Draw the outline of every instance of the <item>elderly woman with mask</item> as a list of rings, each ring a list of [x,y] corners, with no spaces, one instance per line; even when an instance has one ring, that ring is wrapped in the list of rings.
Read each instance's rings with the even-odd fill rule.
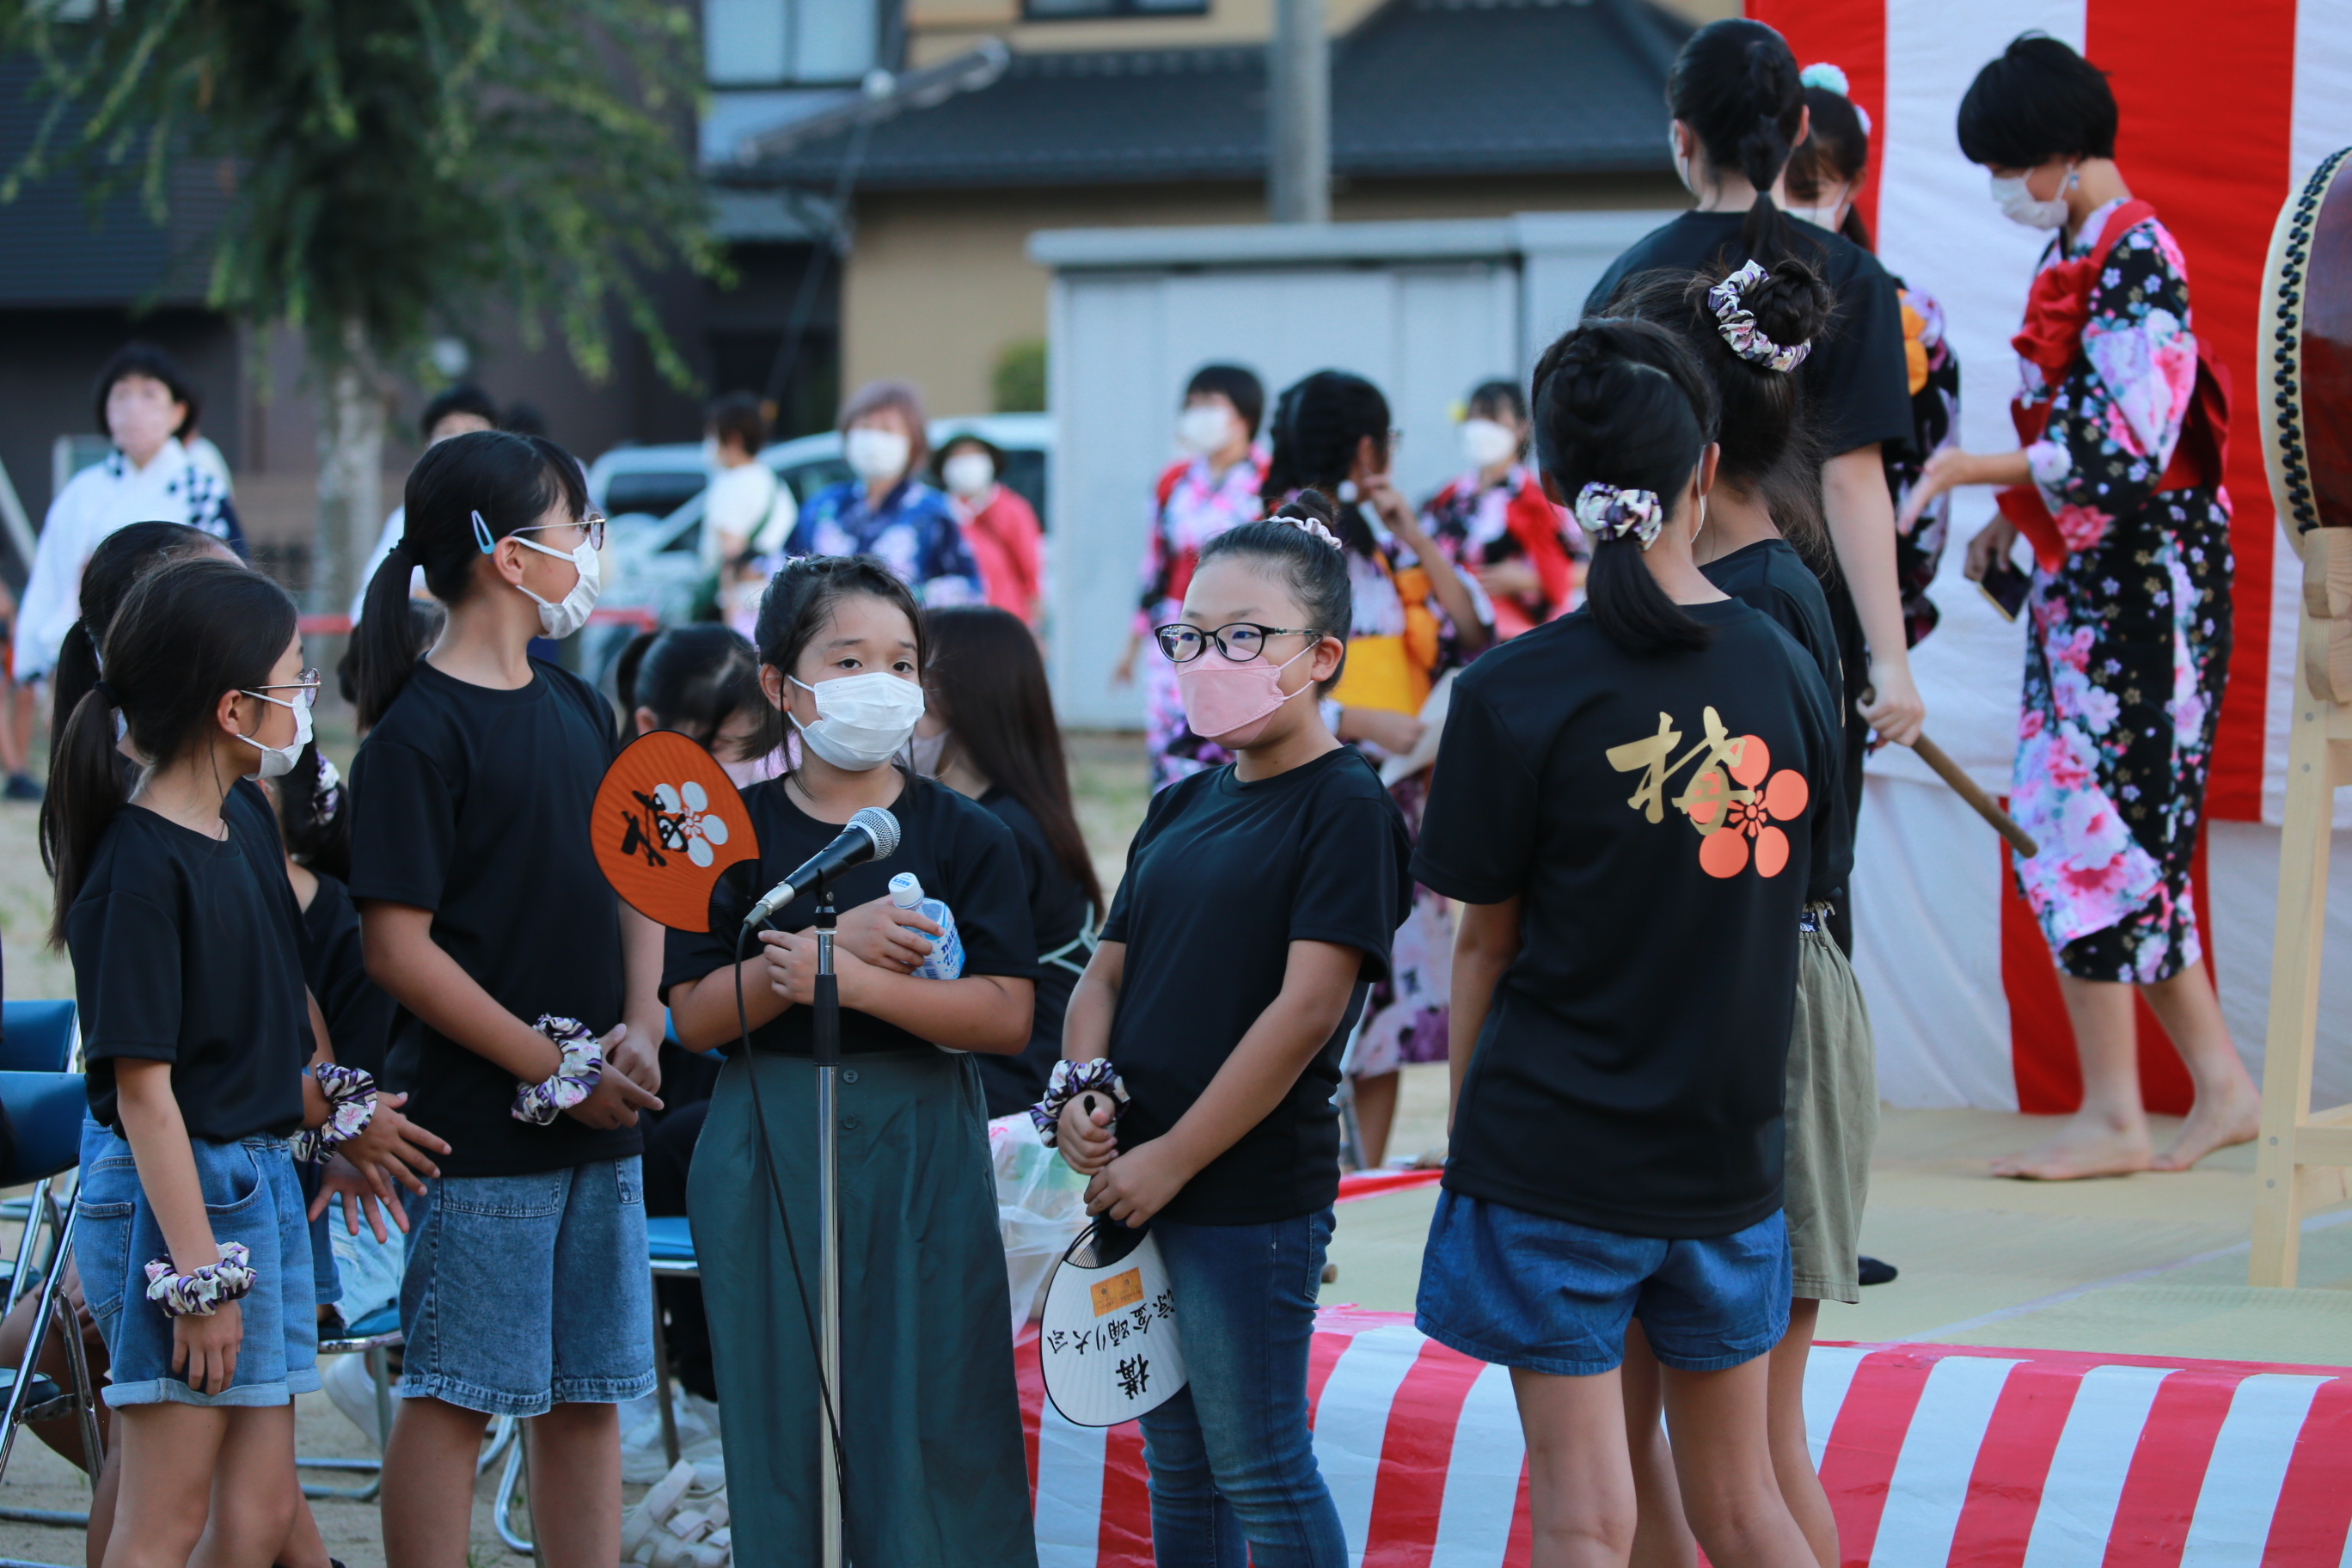
[[[871,555],[880,560],[927,605],[986,602],[986,589],[948,499],[918,477],[928,454],[926,423],[919,392],[908,382],[883,380],[867,383],[845,404],[839,420],[845,460],[856,477],[818,491],[803,509],[784,549],[788,557]]]

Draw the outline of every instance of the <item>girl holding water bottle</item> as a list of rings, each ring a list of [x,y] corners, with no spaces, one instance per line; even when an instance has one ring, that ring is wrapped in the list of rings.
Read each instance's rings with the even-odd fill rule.
[[[813,556],[790,563],[767,587],[756,635],[769,729],[755,749],[773,752],[788,727],[801,741],[798,765],[742,793],[761,850],[757,883],[771,887],[835,838],[859,809],[887,808],[902,829],[898,850],[835,879],[841,932],[835,948],[844,1067],[837,1076],[844,1321],[841,1387],[833,1390],[845,1463],[845,1541],[853,1561],[913,1568],[1031,1568],[1034,1562],[1004,1270],[979,1073],[966,1052],[1018,1053],[1030,1039],[1035,952],[1018,852],[1009,829],[982,805],[897,764],[923,711],[924,628],[910,590],[876,558]],[[783,909],[740,965],[731,936],[670,932],[663,984],[679,1040],[695,1051],[730,1046],[688,1184],[720,1399],[735,1540],[763,1544],[760,1562],[808,1562],[817,1554],[821,1479],[814,1323],[806,1311],[818,1266],[813,1024],[815,900],[805,894]],[[942,923],[892,904],[887,885],[904,872],[951,913],[963,960],[955,978],[920,977]],[[751,1049],[739,1048],[738,984]]]

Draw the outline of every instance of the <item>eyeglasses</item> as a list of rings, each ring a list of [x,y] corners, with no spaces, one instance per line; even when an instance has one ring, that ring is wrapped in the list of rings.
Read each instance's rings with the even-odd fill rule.
[[[304,708],[314,708],[321,681],[320,672],[314,668],[307,668],[299,672],[296,682],[269,684],[240,689],[242,693],[290,707],[297,701]],[[262,693],[284,689],[298,689],[299,696],[291,702],[280,699],[266,697]]]
[[[1185,623],[1173,623],[1154,628],[1154,637],[1170,662],[1181,665],[1201,658],[1213,641],[1223,658],[1232,662],[1245,662],[1262,656],[1266,638],[1281,635],[1322,636],[1320,632],[1308,628],[1279,628],[1247,623],[1232,623],[1208,632]]]
[[[550,525],[536,525],[509,531],[514,533],[551,531],[557,529],[575,528],[585,531],[588,542],[593,550],[600,552],[604,548],[608,520],[604,514],[592,509],[584,513],[579,522]]]

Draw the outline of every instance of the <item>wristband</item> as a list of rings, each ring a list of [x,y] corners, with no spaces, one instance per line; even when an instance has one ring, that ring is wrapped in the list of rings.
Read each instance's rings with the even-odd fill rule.
[[[290,1152],[297,1162],[319,1163],[369,1127],[375,1112],[375,1081],[366,1070],[332,1064],[320,1064],[310,1070],[330,1104],[330,1120],[320,1128],[299,1130],[289,1140]]]
[[[249,1250],[242,1244],[232,1242],[220,1245],[220,1259],[216,1264],[202,1267],[188,1275],[177,1274],[169,1257],[154,1259],[145,1266],[148,1299],[160,1304],[167,1318],[212,1316],[222,1302],[236,1300],[249,1293],[257,1277],[249,1264]]]
[[[511,1114],[516,1120],[536,1125],[550,1125],[558,1114],[586,1100],[600,1083],[604,1068],[601,1048],[595,1037],[577,1019],[542,1015],[535,1027],[562,1050],[563,1059],[556,1071],[542,1082],[519,1082]]]
[[[1069,1102],[1084,1093],[1101,1092],[1109,1102],[1113,1121],[1122,1115],[1129,1097],[1108,1058],[1097,1058],[1083,1062],[1059,1061],[1055,1064],[1045,1097],[1028,1111],[1045,1147],[1057,1148],[1059,1117]]]

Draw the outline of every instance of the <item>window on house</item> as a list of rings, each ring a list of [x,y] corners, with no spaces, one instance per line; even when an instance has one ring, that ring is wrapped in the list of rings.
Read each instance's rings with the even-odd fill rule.
[[[1023,0],[1024,18],[1031,20],[1202,15],[1209,11],[1209,0]]]
[[[714,86],[770,86],[791,83],[856,81],[880,63],[878,0],[702,0],[707,79]]]

